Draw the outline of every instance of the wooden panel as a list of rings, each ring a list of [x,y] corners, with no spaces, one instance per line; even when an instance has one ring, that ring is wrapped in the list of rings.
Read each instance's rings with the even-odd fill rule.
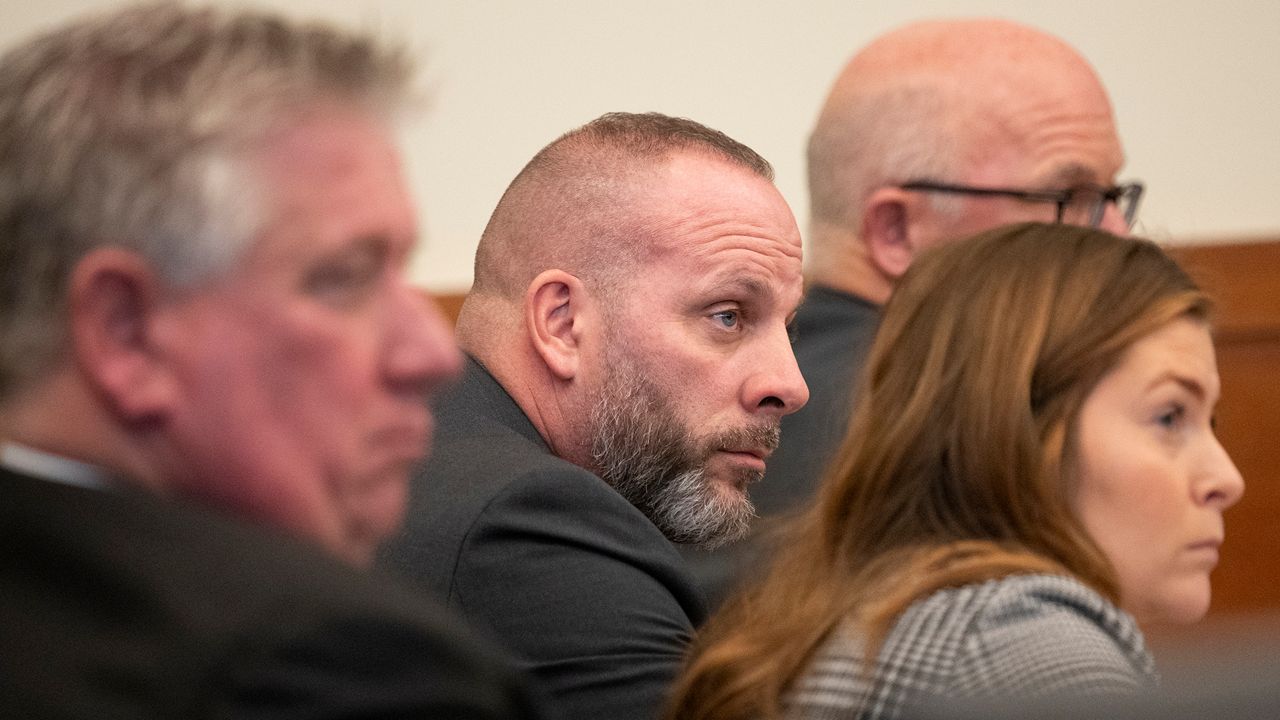
[[[1275,558],[1280,549],[1280,242],[1171,248],[1171,252],[1218,302],[1216,339],[1219,369],[1223,388],[1218,410],[1218,436],[1246,480],[1245,498],[1226,513],[1226,537],[1221,564],[1214,575],[1213,616],[1222,617],[1280,609],[1280,563]]]
[[[455,324],[462,304],[466,297],[466,293],[432,293],[428,292],[427,295],[435,301],[451,324]]]
[[[1222,561],[1214,576],[1214,612],[1233,612],[1280,609],[1280,564],[1276,558],[1280,545],[1280,439],[1276,422],[1280,417],[1280,340],[1219,342],[1218,359],[1224,394],[1218,406],[1218,434],[1224,446],[1245,478],[1246,491],[1242,501],[1226,513],[1226,540],[1222,553]]]
[[[1170,252],[1217,302],[1219,312],[1215,322],[1220,340],[1231,341],[1237,339],[1264,337],[1274,339],[1280,338],[1280,241],[1242,244],[1169,247]]]

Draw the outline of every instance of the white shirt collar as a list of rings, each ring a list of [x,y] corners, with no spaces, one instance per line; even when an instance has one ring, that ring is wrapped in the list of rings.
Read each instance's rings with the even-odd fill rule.
[[[0,443],[0,464],[18,472],[48,480],[91,489],[103,489],[107,487],[107,473],[97,466],[41,451],[12,442]]]

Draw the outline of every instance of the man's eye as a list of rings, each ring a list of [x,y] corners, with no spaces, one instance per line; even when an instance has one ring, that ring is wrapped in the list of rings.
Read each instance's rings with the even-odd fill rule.
[[[739,326],[740,319],[738,310],[723,310],[715,313],[711,316],[717,324],[726,329],[733,329]]]
[[[307,278],[307,287],[312,293],[322,294],[347,288],[358,285],[371,274],[367,268],[347,263],[319,267]]]
[[[1176,430],[1181,424],[1186,412],[1185,408],[1181,405],[1173,405],[1156,418],[1156,422],[1164,429],[1169,430]]]
[[[308,293],[327,300],[337,302],[353,301],[366,289],[373,285],[381,270],[381,265],[375,257],[361,256],[324,264],[314,269],[303,282]]]
[[[1084,211],[1089,211],[1106,200],[1105,191],[1099,188],[1086,186],[1082,187],[1073,188],[1068,191],[1068,195],[1067,206],[1073,210]]]

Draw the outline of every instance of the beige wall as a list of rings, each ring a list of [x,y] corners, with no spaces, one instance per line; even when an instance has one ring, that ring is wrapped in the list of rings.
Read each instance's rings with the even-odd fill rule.
[[[261,0],[260,4],[311,17],[326,17],[382,30],[422,53],[434,107],[405,133],[411,174],[420,203],[426,243],[414,266],[415,278],[441,292],[468,287],[475,241],[505,184],[535,151],[562,131],[609,110],[657,110],[699,119],[752,145],[777,165],[779,186],[803,219],[807,206],[801,157],[805,136],[830,80],[850,53],[874,35],[911,19],[933,15],[999,15],[1034,24],[1063,36],[1093,61],[1112,93],[1130,162],[1122,177],[1142,178],[1149,185],[1140,231],[1158,239],[1180,242],[1218,237],[1243,237],[1280,232],[1280,4],[1272,0],[1240,0],[1214,4],[1193,0],[1074,0],[1029,3],[1018,0],[721,0],[612,3],[592,0]],[[0,48],[34,30],[85,10],[120,4],[115,0],[0,0]]]

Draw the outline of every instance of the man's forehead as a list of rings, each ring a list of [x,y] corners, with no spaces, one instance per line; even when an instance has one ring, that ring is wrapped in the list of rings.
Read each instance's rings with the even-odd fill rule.
[[[787,300],[787,296],[794,295],[797,303],[803,284],[801,247],[797,234],[794,238],[760,227],[727,222],[707,225],[681,237],[669,238],[650,253],[648,274],[661,282],[676,282],[685,286],[691,292],[717,292],[747,298]]]
[[[721,272],[706,276],[699,285],[702,291],[713,295],[729,297],[744,301],[780,306],[788,313],[795,310],[801,303],[803,295],[803,279],[799,269],[775,268],[773,272],[767,272],[759,266],[738,265],[724,268]]]
[[[1098,92],[1033,92],[1023,96],[1005,95],[1006,102],[980,101],[972,103],[965,114],[968,164],[975,176],[967,179],[1004,184],[1014,183],[1051,188],[1083,184],[1106,184],[1112,182],[1125,160],[1109,103],[1099,87]]]
[[[279,143],[263,147],[255,158],[260,195],[255,201],[262,215],[262,232],[254,246],[257,253],[301,252],[308,254],[378,241],[396,252],[407,252],[416,242],[416,218],[401,171],[398,153],[389,130],[374,118],[357,113],[338,113],[311,118],[280,130]]]
[[[735,228],[749,235],[761,235],[800,243],[798,229],[790,209],[772,182],[748,169],[725,160],[705,156],[673,156],[644,198],[644,216],[655,231],[655,240],[680,243],[688,235],[715,234],[717,230],[731,233]]]
[[[285,115],[268,131],[246,147],[245,151],[266,172],[288,177],[291,182],[296,176],[316,172],[341,175],[354,169],[374,153],[397,164],[398,153],[392,128],[380,118],[360,108],[322,105],[311,109]]]

